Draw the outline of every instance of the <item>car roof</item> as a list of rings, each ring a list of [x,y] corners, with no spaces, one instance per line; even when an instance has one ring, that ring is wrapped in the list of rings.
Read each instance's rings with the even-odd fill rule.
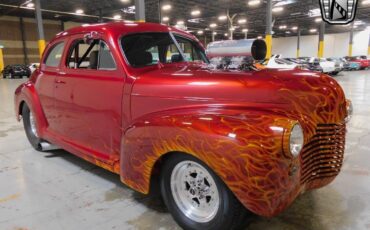
[[[126,21],[120,22],[113,22],[93,24],[85,24],[81,26],[75,27],[59,33],[57,34],[56,38],[58,38],[75,34],[94,32],[109,33],[118,36],[120,36],[132,33],[155,32],[174,32],[193,39],[198,41],[195,36],[182,30],[162,24],[154,23],[138,22]]]

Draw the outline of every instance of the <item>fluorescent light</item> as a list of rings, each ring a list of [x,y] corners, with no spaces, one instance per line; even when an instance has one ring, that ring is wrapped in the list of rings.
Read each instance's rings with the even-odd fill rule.
[[[262,36],[258,36],[257,39],[262,39],[263,37]]]
[[[236,28],[232,27],[228,30],[233,31],[235,31],[235,29]]]
[[[114,14],[113,19],[117,20],[120,20],[121,19],[121,15],[117,15],[119,14],[115,15]]]
[[[131,1],[130,0],[119,0],[123,3],[127,3]]]
[[[34,6],[34,3],[31,2],[27,4],[26,7],[31,8],[35,7]]]
[[[248,3],[249,6],[254,6],[259,5],[261,1],[259,0],[249,0]]]
[[[317,18],[316,17],[315,22],[320,23],[318,22],[322,22],[322,19],[321,18]]]
[[[281,12],[285,9],[282,7],[276,7],[272,9],[272,12],[276,13]]]
[[[238,22],[240,24],[244,24],[248,21],[245,19],[239,19]]]
[[[309,31],[310,33],[314,33],[317,32],[317,29],[310,29]]]
[[[184,21],[180,20],[181,21],[177,21],[177,25],[184,25]]]
[[[370,4],[370,0],[363,0],[362,3],[362,5],[369,5]]]
[[[222,21],[223,21],[227,19],[227,16],[226,15],[222,15],[217,18]]]
[[[198,33],[196,34],[202,35],[204,32],[202,30],[200,30],[196,32]]]
[[[191,12],[192,17],[193,16],[197,16],[200,15],[201,11],[199,10],[195,10]]]
[[[299,27],[296,26],[292,27],[292,30],[297,30],[298,28]]]
[[[162,21],[165,22],[169,21],[169,17],[166,16],[162,18]]]
[[[242,32],[248,32],[248,29],[242,29]]]
[[[213,35],[217,35],[217,32],[213,32]]]
[[[211,22],[210,27],[213,28],[217,27],[217,24],[216,23],[212,23]]]
[[[286,34],[290,34],[291,32],[290,31],[286,31]]]
[[[166,11],[171,9],[173,7],[169,4],[164,5],[162,6],[162,10],[165,10]]]
[[[225,33],[224,36],[228,36],[228,33]]]
[[[77,14],[83,14],[84,12],[82,9],[78,9],[74,12]]]

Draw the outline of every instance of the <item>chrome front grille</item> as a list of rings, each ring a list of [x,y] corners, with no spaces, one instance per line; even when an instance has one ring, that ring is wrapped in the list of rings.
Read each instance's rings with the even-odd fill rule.
[[[301,184],[305,184],[312,181],[319,179],[328,178],[336,176],[340,171],[343,161],[345,142],[345,135],[346,129],[345,124],[319,124],[316,130],[316,133],[311,139],[304,147],[301,154]]]

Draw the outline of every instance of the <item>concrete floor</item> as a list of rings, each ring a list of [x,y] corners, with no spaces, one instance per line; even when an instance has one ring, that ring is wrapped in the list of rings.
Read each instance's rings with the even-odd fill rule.
[[[118,176],[97,167],[61,150],[44,153],[33,150],[29,144],[24,133],[22,124],[16,122],[13,110],[13,96],[14,90],[23,80],[0,79],[0,230],[26,229],[31,230],[100,229],[179,229],[160,201],[134,192],[121,183]],[[355,110],[353,118],[348,127],[346,156],[342,172],[334,182],[325,188],[304,194],[296,200],[294,204],[282,214],[272,219],[254,217],[248,228],[252,230],[264,229],[300,229],[317,230],[370,229],[370,97],[370,71],[344,72],[336,78],[343,87],[348,98],[352,99]]]

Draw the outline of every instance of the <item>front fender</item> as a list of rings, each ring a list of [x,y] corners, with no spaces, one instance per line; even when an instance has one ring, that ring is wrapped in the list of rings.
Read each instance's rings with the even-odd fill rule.
[[[174,111],[152,114],[137,121],[125,132],[122,142],[121,167],[121,178],[123,182],[134,189],[143,193],[149,193],[150,180],[153,168],[157,160],[167,153],[174,152],[180,152],[190,154],[207,164],[225,183],[246,208],[260,215],[271,216],[285,208],[298,195],[299,185],[299,175],[290,175],[291,169],[299,166],[299,160],[286,157],[283,152],[283,142],[284,132],[289,129],[295,121],[276,114],[266,114],[266,111],[257,111],[223,110],[222,114],[214,111],[190,110],[179,112]]]
[[[15,90],[14,104],[15,108],[16,120],[20,121],[22,113],[22,107],[23,103],[26,103],[30,109],[34,114],[36,121],[36,127],[39,135],[42,137],[48,125],[46,118],[43,111],[39,97],[33,83],[30,81],[27,82],[22,84]]]

